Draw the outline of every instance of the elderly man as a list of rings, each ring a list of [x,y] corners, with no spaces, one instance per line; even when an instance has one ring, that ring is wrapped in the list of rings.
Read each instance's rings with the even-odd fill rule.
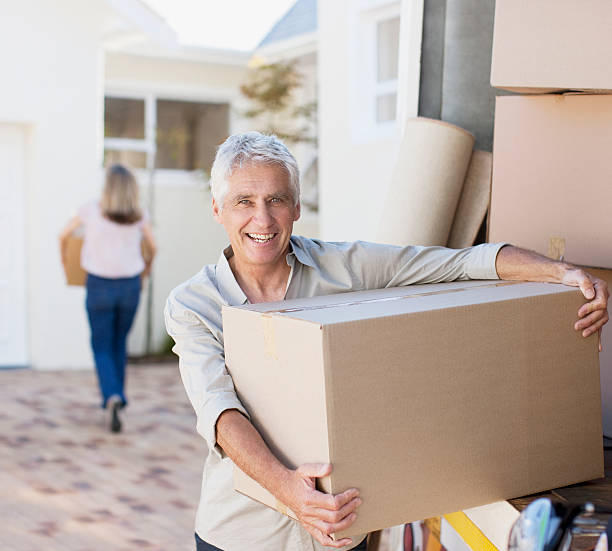
[[[316,491],[315,480],[331,473],[331,464],[306,464],[294,469],[286,467],[273,455],[249,420],[249,415],[237,397],[225,365],[221,306],[271,301],[358,290],[465,279],[505,279],[556,282],[579,287],[588,301],[580,308],[574,327],[586,337],[598,331],[608,321],[606,283],[567,263],[552,261],[539,255],[504,244],[485,244],[457,251],[440,247],[397,247],[360,242],[335,244],[292,235],[293,224],[300,216],[298,163],[277,137],[251,132],[230,137],[219,147],[212,169],[213,216],[226,230],[230,243],[215,265],[209,265],[172,292],[166,306],[166,328],[177,343],[173,350],[179,355],[182,380],[197,415],[197,430],[205,439],[208,449],[196,525],[197,550],[237,551],[321,550],[325,546],[348,549],[365,549],[365,536],[332,541],[330,535],[353,524],[361,501],[358,490],[353,488],[333,496]],[[297,522],[233,491],[233,463],[256,480],[299,517]]]

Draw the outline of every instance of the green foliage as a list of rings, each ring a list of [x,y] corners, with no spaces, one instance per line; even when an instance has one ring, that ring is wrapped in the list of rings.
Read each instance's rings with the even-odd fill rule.
[[[315,101],[296,105],[295,100],[295,92],[302,88],[304,77],[297,69],[295,62],[278,62],[276,63],[258,65],[250,71],[247,83],[241,86],[241,94],[251,102],[251,107],[243,113],[245,117],[258,120],[262,132],[275,134],[284,141],[291,143],[305,142],[310,143],[316,143],[316,118],[317,106]]]

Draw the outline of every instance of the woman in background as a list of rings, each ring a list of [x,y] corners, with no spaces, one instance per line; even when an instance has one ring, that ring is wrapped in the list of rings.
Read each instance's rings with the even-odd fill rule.
[[[116,164],[108,168],[101,200],[88,202],[80,208],[76,216],[71,219],[60,234],[61,262],[66,263],[67,239],[74,230],[83,225],[84,238],[81,254],[81,266],[87,272],[86,293],[86,307],[91,330],[91,342],[102,400],[102,405],[109,413],[109,427],[112,432],[118,432],[122,429],[118,411],[127,404],[124,390],[126,358],[126,340],[137,309],[141,287],[141,279],[149,274],[156,248],[148,213],[140,208],[138,200],[138,186],[132,173],[122,165]],[[141,243],[143,239],[149,254],[143,259]]]

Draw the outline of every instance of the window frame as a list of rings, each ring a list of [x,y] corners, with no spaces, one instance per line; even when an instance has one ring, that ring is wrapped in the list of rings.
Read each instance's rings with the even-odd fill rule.
[[[103,135],[103,151],[108,150],[142,152],[146,154],[146,167],[134,167],[135,174],[139,177],[139,181],[144,182],[150,179],[153,172],[155,173],[154,183],[157,185],[177,187],[204,187],[209,185],[209,176],[204,171],[176,169],[155,168],[154,164],[157,151],[156,137],[157,123],[157,101],[160,100],[207,103],[223,103],[229,106],[228,132],[231,133],[234,122],[232,116],[236,98],[217,94],[184,93],[160,90],[146,91],[119,86],[105,88],[103,98],[111,97],[113,98],[145,100],[145,139],[119,138],[107,137]]]
[[[396,117],[392,120],[377,122],[377,100],[379,96],[394,93],[398,99],[399,78],[378,82],[378,50],[377,29],[380,22],[398,17],[400,18],[400,43],[402,26],[402,0],[361,0],[353,2],[349,23],[351,30],[349,44],[349,111],[352,137],[357,142],[367,142],[390,138],[397,132],[398,109],[396,104]],[[398,45],[398,77],[400,70],[399,60],[402,46]]]

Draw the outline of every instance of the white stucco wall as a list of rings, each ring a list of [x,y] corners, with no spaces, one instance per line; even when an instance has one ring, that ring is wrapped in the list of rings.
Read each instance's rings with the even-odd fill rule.
[[[357,96],[361,92],[355,84],[355,73],[361,70],[363,61],[355,49],[355,23],[353,6],[359,3],[354,0],[337,0],[333,2],[318,1],[319,34],[318,75],[319,88],[320,222],[321,238],[331,240],[374,240],[381,215],[383,203],[395,160],[398,138],[393,136],[384,138],[363,136],[361,132],[355,132],[355,114],[360,107]]]
[[[91,363],[82,289],[66,288],[58,250],[57,237],[61,228],[80,202],[91,196],[96,185],[97,168],[101,154],[99,139],[102,87],[100,67],[101,59],[98,47],[99,27],[106,15],[104,2],[96,0],[85,3],[78,0],[22,0],[18,2],[3,0],[1,4],[0,33],[1,71],[3,84],[0,88],[0,121],[27,124],[26,165],[26,191],[29,354],[30,364],[38,368],[59,367],[76,367]]]

